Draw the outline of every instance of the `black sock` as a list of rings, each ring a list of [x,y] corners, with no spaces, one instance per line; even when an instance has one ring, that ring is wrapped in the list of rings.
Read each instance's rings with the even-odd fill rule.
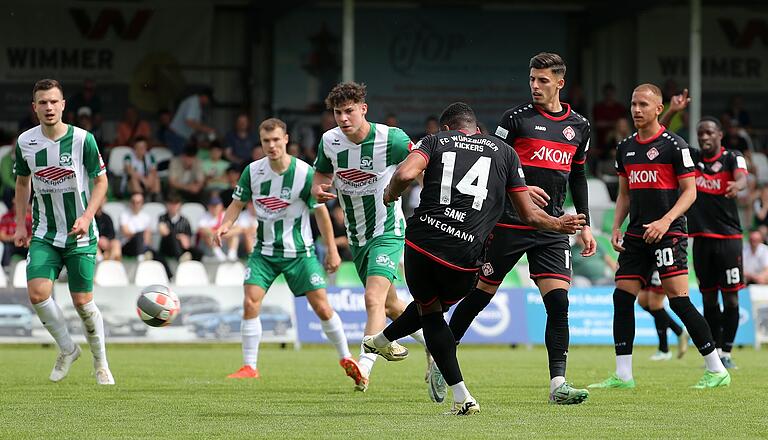
[[[560,288],[548,292],[543,297],[543,301],[546,309],[547,317],[545,333],[545,342],[548,353],[550,376],[552,378],[559,376],[565,377],[567,356],[569,346],[568,303],[567,290]]]
[[[717,301],[717,292],[715,292],[715,297],[714,302],[708,301],[706,296],[704,296],[703,315],[710,329],[716,348],[722,348],[722,319],[723,319],[719,304]]]
[[[666,354],[669,350],[667,332],[668,327],[671,320],[668,314],[664,308],[656,310],[648,310],[651,315],[653,316],[659,340],[658,350]]]
[[[675,320],[667,313],[665,309],[661,309],[664,310],[667,315],[668,319],[668,326],[673,332],[676,336],[680,336],[682,334],[683,330],[681,326],[677,324]]]
[[[731,352],[739,324],[739,309],[738,305],[734,306],[726,304],[722,312],[722,324],[723,328],[722,333],[722,351],[729,353]]]
[[[672,309],[680,318],[687,329],[694,343],[701,354],[704,357],[716,349],[708,324],[700,313],[696,309],[691,302],[689,297],[685,296],[680,297],[670,298],[669,302]]]
[[[390,341],[396,341],[417,331],[421,328],[421,322],[418,310],[418,304],[413,300],[406,308],[401,315],[386,327],[383,332],[384,336]]]
[[[455,340],[450,328],[445,321],[442,313],[431,313],[420,317],[427,348],[432,355],[439,369],[448,385],[455,385],[463,380],[456,355],[456,345]]]
[[[477,315],[489,304],[494,295],[480,289],[476,288],[465,297],[456,307],[451,317],[449,326],[456,340],[455,342],[458,343],[464,335]]]
[[[613,294],[614,313],[613,320],[613,333],[616,355],[627,355],[632,354],[635,331],[635,321],[634,308],[635,296],[628,292],[617,288]]]

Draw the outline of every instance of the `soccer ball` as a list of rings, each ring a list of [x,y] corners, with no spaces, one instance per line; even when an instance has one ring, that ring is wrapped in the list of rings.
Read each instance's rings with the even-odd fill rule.
[[[159,285],[150,285],[142,290],[137,300],[137,312],[142,321],[148,325],[154,327],[161,327],[170,325],[173,321],[180,311],[180,303],[178,297],[167,286]]]

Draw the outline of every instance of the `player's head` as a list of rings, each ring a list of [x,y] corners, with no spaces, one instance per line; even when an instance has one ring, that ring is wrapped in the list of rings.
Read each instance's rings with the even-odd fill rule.
[[[353,136],[361,130],[366,122],[365,116],[367,112],[368,107],[366,103],[366,85],[353,82],[337,84],[329,93],[325,100],[326,107],[333,111],[335,121],[338,126],[347,137]]]
[[[559,93],[565,84],[566,65],[561,56],[555,53],[542,52],[531,58],[529,63],[530,71],[529,83],[532,95],[532,99],[535,104],[547,104],[553,102],[559,101]]]
[[[664,108],[662,101],[662,93],[660,88],[653,84],[645,83],[636,87],[633,92],[631,102],[631,112],[634,124],[637,129],[645,128],[653,124],[657,123],[658,119]]]
[[[65,103],[62,85],[57,80],[51,79],[42,79],[35,83],[32,94],[33,96],[33,108],[41,124],[48,126],[54,126],[60,122],[65,107]]]
[[[443,131],[454,130],[466,130],[472,133],[475,133],[477,129],[477,123],[476,116],[473,110],[468,104],[461,102],[455,102],[446,107],[443,111],[439,119],[440,126]]]
[[[703,116],[697,126],[697,134],[699,145],[703,152],[709,155],[719,150],[722,144],[723,134],[721,123],[718,119],[712,116]]]
[[[262,147],[266,156],[271,160],[280,160],[286,153],[286,147],[289,141],[289,136],[287,133],[287,125],[282,120],[275,118],[270,118],[263,121],[259,127],[259,134]]]

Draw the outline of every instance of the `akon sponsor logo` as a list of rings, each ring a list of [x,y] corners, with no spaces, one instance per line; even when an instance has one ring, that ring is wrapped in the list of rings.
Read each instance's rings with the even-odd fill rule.
[[[721,190],[721,184],[722,184],[721,180],[717,179],[710,180],[703,177],[704,176],[700,176],[696,178],[696,185],[697,187],[709,190],[717,190],[717,191]]]
[[[530,159],[537,160],[550,162],[562,164],[566,165],[570,164],[573,155],[564,151],[550,148],[545,147],[547,146],[543,146],[534,152]]]
[[[636,183],[654,183],[658,182],[658,170],[632,170],[629,174],[629,183],[633,184]]]

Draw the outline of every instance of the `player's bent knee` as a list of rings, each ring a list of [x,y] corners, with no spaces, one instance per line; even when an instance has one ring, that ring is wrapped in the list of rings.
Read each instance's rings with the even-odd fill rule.
[[[738,291],[734,292],[723,293],[723,298],[724,306],[728,307],[732,307],[736,308],[739,307],[739,300]]]
[[[93,294],[90,292],[72,292],[71,294],[73,305],[76,307],[81,307],[86,304],[93,300]]]
[[[50,279],[44,278],[33,278],[27,282],[29,299],[32,304],[37,304],[46,300],[52,295],[53,283]]]

